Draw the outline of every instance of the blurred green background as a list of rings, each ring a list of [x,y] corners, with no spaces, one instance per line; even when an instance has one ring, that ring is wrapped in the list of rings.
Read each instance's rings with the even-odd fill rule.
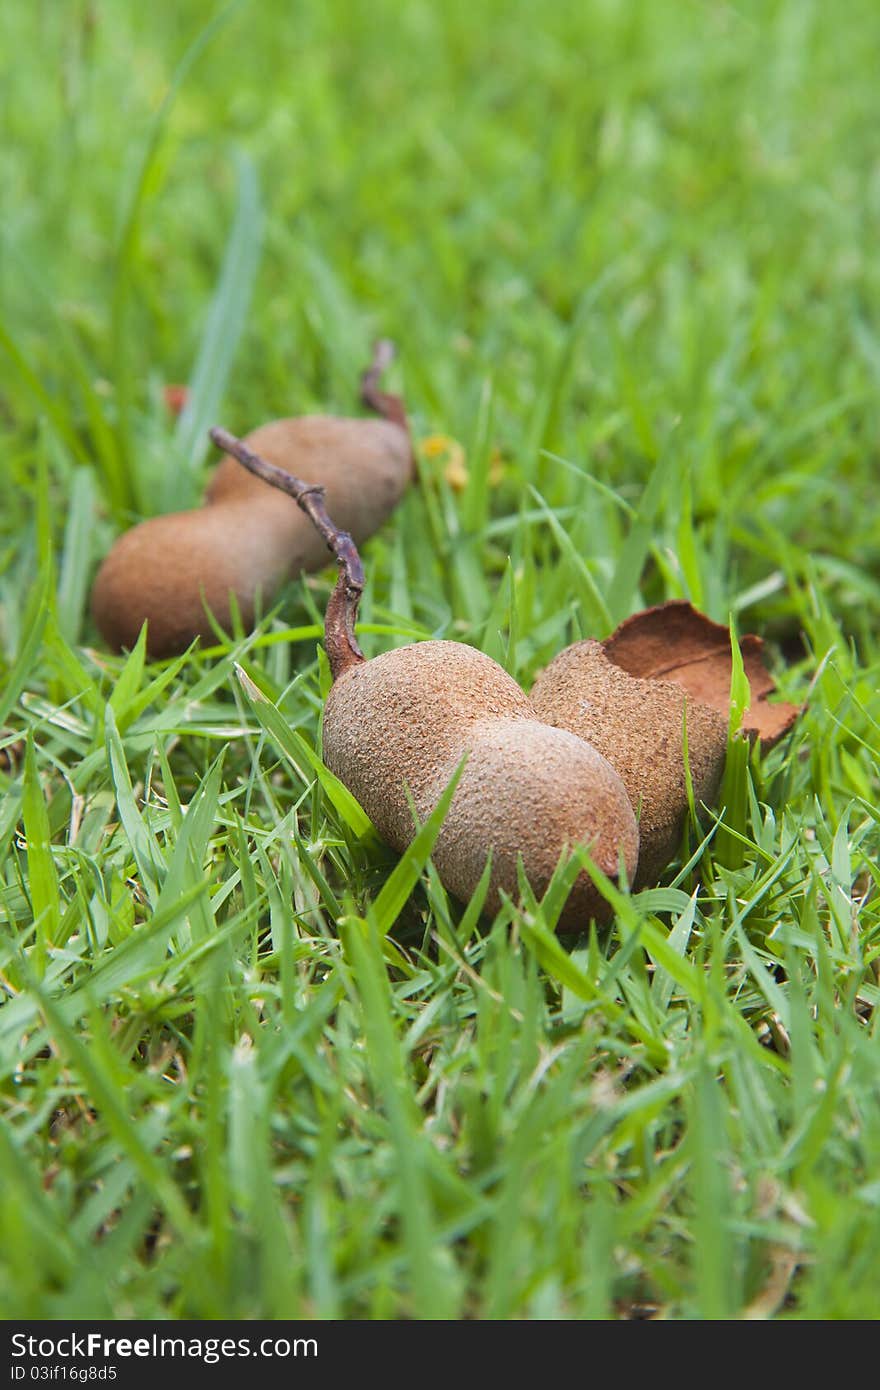
[[[880,25],[875,4],[854,0],[843,15],[813,3],[549,3],[413,3],[232,4],[207,25],[204,4],[108,5],[71,2],[9,7],[4,17],[2,287],[5,322],[24,361],[7,362],[8,409],[26,433],[41,402],[24,388],[30,371],[93,460],[97,451],[117,520],[194,499],[200,479],[168,482],[168,432],[157,384],[189,378],[231,236],[233,260],[217,352],[235,358],[219,398],[226,421],[241,430],[273,414],[351,407],[355,373],[375,332],[395,336],[417,429],[473,441],[481,409],[492,408],[494,437],[554,504],[571,498],[570,479],[538,450],[548,448],[630,495],[665,448],[691,476],[694,509],[723,569],[733,548],[737,572],[696,598],[723,619],[735,584],[757,581],[782,558],[786,539],[819,559],[821,580],[841,579],[840,561],[874,568],[878,524],[867,502],[876,461],[878,345],[876,75],[870,58]],[[602,543],[586,517],[576,542],[601,555]],[[99,395],[71,379],[70,352]],[[515,510],[521,486],[495,510]]]
[[[877,915],[880,554],[878,474],[880,9],[874,0],[834,6],[803,0],[552,0],[244,1],[213,11],[194,0],[6,4],[0,20],[0,986],[0,1309],[27,1317],[874,1317],[880,1277]],[[633,898],[609,934],[562,949],[532,906],[505,908],[492,930],[448,901],[430,865],[407,866],[352,829],[311,776],[324,684],[316,648],[330,574],[291,584],[263,630],[161,668],[107,654],[88,615],[89,581],[118,531],[143,516],[197,502],[205,477],[209,423],[244,432],[278,414],[355,411],[357,373],[380,333],[400,343],[393,374],[421,443],[438,435],[464,450],[464,489],[444,474],[450,447],[420,448],[420,482],[366,552],[365,649],[434,634],[466,639],[499,659],[522,683],[577,634],[603,635],[636,607],[676,596],[767,636],[784,693],[810,703],[792,738],[763,761],[741,759],[725,832],[657,890]],[[191,406],[175,421],[163,387],[190,383]],[[267,698],[255,704],[234,676],[238,661]]]

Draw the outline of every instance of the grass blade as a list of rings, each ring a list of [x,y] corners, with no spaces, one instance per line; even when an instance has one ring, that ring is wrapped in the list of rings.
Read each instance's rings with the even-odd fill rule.
[[[433,849],[464,769],[467,759],[462,759],[439,799],[434,810],[421,827],[376,898],[373,908],[374,919],[381,933],[386,935],[397,919],[414,886],[424,869]]]
[[[237,205],[216,290],[206,317],[200,346],[190,379],[187,402],[179,419],[174,440],[176,451],[185,460],[191,476],[202,461],[209,447],[208,428],[217,421],[220,404],[247,317],[260,254],[262,214],[259,186],[255,166],[246,156],[237,157],[238,173]],[[180,485],[180,473],[175,469],[169,473],[165,501],[165,510],[176,510],[190,501],[190,494]]]
[[[235,669],[241,686],[256,717],[282,755],[293,765],[301,781],[307,781],[302,770],[304,765],[312,768],[334,808],[356,836],[361,837],[372,830],[372,824],[354,797],[326,766],[304,737],[292,728],[274,704],[268,700],[237,663]]]
[[[51,850],[51,836],[47,808],[37,769],[33,739],[29,735],[26,748],[22,810],[27,850],[31,900],[36,928],[35,961],[38,972],[41,976],[46,966],[48,949],[57,943],[61,916],[58,878]]]

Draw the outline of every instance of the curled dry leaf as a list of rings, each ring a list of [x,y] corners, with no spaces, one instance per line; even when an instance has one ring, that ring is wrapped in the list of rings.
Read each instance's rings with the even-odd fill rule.
[[[683,686],[695,699],[727,716],[732,669],[729,628],[711,620],[686,601],[673,601],[644,610],[624,621],[602,645],[610,661],[636,678],[671,681]],[[771,704],[768,698],[775,690],[775,682],[764,665],[763,640],[752,633],[740,639],[740,649],[753,700],[743,719],[742,729],[752,737],[759,737],[763,749],[770,749],[790,730],[803,707],[783,702]]]

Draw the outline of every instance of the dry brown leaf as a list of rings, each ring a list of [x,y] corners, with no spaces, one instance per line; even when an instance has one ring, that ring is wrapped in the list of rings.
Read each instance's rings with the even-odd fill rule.
[[[642,611],[625,620],[602,645],[611,662],[630,674],[641,679],[661,679],[678,683],[697,700],[727,715],[732,667],[729,630],[700,613],[687,601],[675,600]],[[762,638],[749,634],[740,639],[740,649],[753,700],[743,719],[742,730],[760,739],[763,749],[771,748],[789,731],[804,707],[782,702],[770,703],[768,697],[777,688],[764,663]]]

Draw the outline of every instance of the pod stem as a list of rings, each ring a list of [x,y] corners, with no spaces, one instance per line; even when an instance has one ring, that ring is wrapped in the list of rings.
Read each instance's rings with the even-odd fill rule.
[[[361,560],[352,536],[335,525],[326,510],[324,486],[304,482],[250,450],[240,439],[218,426],[209,431],[211,439],[220,449],[236,458],[249,472],[292,497],[306,514],[339,563],[339,577],[329,600],[325,617],[325,645],[334,681],[350,667],[366,660],[353,634],[360,599],[364,586],[364,574]]]
[[[399,396],[382,391],[379,384],[383,374],[396,355],[395,343],[389,339],[379,339],[374,343],[372,360],[361,376],[360,385],[361,402],[367,407],[391,422],[399,425],[408,432],[408,423],[403,402]]]
[[[366,661],[353,633],[364,584],[363,566],[353,537],[336,526],[326,511],[324,486],[304,482],[253,452],[239,439],[219,426],[209,430],[210,438],[220,449],[234,457],[251,473],[292,497],[306,514],[326,543],[338,562],[340,573],[327,605],[325,617],[325,645],[334,681],[349,668]],[[374,343],[371,361],[360,377],[361,402],[388,421],[399,425],[409,434],[407,418],[402,398],[380,390],[381,377],[396,355],[395,344],[389,339],[379,339]]]

